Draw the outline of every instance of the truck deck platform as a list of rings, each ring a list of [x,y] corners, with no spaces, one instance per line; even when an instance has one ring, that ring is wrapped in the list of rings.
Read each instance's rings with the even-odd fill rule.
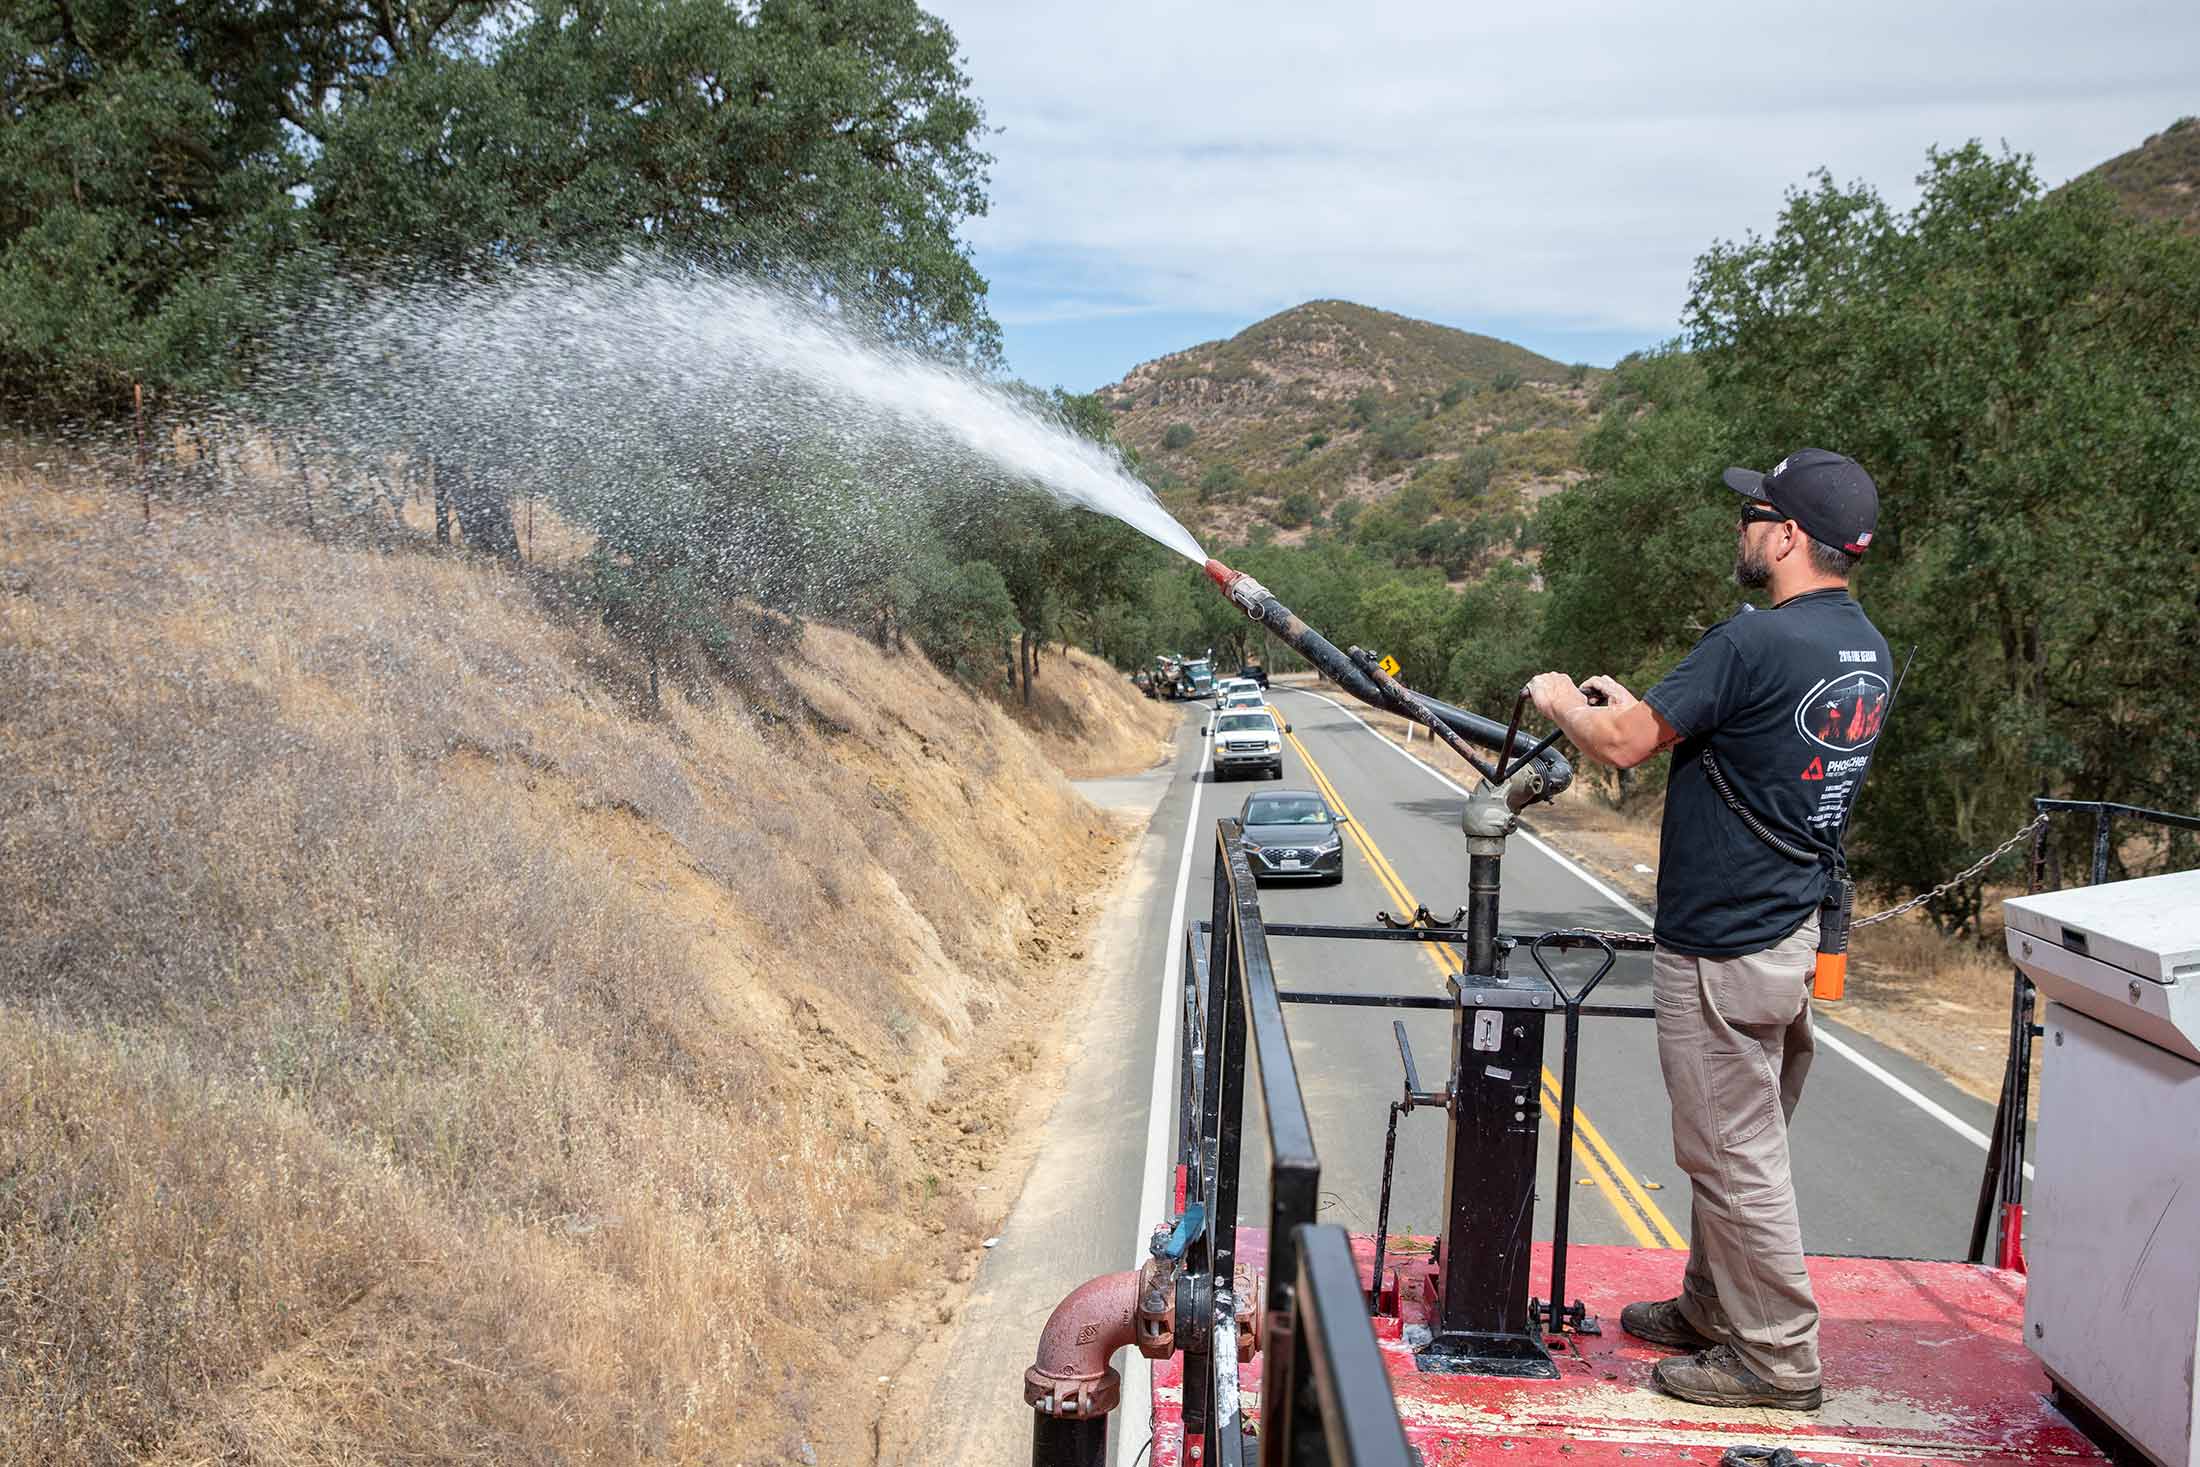
[[[1617,1325],[1625,1303],[1676,1295],[1685,1258],[1677,1251],[1578,1245],[1569,1254],[1569,1288],[1603,1324],[1603,1334],[1552,1341],[1561,1377],[1549,1381],[1421,1373],[1408,1337],[1424,1337],[1430,1316],[1430,1239],[1393,1238],[1385,1257],[1385,1298],[1373,1325],[1408,1439],[1427,1467],[1501,1463],[1602,1467],[1606,1464],[1716,1464],[1734,1446],[1784,1447],[1829,1467],[1900,1463],[2019,1464],[2104,1462],[2109,1459],[2050,1402],[2047,1379],[2022,1342],[2025,1278],[2017,1273],[1967,1263],[1874,1258],[1811,1258],[1809,1268],[1822,1312],[1825,1405],[1816,1413],[1700,1407],[1665,1396],[1649,1384],[1652,1365],[1674,1353],[1631,1339]],[[1156,1366],[1154,1467],[1182,1467],[1181,1356]],[[1249,1228],[1238,1233],[1238,1258],[1258,1269],[1266,1267],[1266,1234]],[[1246,1417],[1258,1419],[1259,1356],[1242,1366],[1241,1403]],[[1352,1247],[1363,1281],[1372,1267],[1373,1240],[1355,1234]],[[1531,1267],[1538,1283],[1549,1277],[1549,1246],[1537,1243]]]

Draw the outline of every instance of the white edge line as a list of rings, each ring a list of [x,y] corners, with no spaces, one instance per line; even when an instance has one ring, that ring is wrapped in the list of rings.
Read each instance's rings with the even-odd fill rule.
[[[1176,1021],[1182,1006],[1184,924],[1200,807],[1212,745],[1203,740],[1200,766],[1195,775],[1168,928],[1168,938],[1153,1061],[1139,1212],[1134,1222],[1131,1262],[1134,1267],[1145,1259],[1150,1227],[1167,1215],[1171,1189],[1169,1128],[1174,1102]],[[1143,1449],[1152,1432],[1152,1363],[1134,1350],[1129,1356],[1119,1414],[1121,1429],[1115,1436],[1109,1456],[1119,1467]]]
[[[1991,1138],[1850,1045],[1825,1030],[1832,1021],[1820,1017],[1816,1038],[1825,1048],[1846,1059],[1939,1122],[1982,1149],[1989,1149]],[[1650,914],[1525,828],[1517,832],[1534,846],[1616,905],[1646,924],[1655,922]],[[1367,724],[1356,711],[1324,693],[1308,688],[1286,688],[1318,699],[1337,709],[1376,737],[1383,746],[1463,797],[1470,793],[1464,787]],[[2034,1176],[2033,1164],[2027,1162],[2024,1169],[2028,1180]]]

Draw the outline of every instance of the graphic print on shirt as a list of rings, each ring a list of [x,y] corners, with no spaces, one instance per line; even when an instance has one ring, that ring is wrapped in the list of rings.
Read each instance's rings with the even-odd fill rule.
[[[1849,799],[1870,757],[1868,751],[1883,724],[1892,692],[1885,678],[1876,672],[1850,670],[1820,683],[1798,703],[1794,720],[1797,731],[1812,744],[1841,758],[1814,753],[1799,778],[1819,784],[1816,803],[1807,821],[1815,828],[1837,827],[1842,823]]]
[[[1856,669],[1820,683],[1798,703],[1795,718],[1797,729],[1815,745],[1843,754],[1863,749],[1875,739],[1885,716],[1890,689],[1886,679],[1877,673]]]

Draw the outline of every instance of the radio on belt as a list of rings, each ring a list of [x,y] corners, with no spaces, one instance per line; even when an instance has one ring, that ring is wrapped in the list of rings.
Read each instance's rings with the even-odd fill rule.
[[[2036,1172],[2027,1219],[2026,1341],[2055,1382],[2161,1467],[2192,1467],[2200,1455],[2200,1150],[2200,870],[2009,899],[2004,904],[2008,953],[2046,998]]]

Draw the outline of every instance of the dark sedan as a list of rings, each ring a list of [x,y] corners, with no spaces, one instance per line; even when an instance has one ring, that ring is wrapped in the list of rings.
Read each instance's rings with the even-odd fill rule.
[[[1309,878],[1330,883],[1343,881],[1341,825],[1343,820],[1317,791],[1265,791],[1248,797],[1241,813],[1242,841],[1256,880],[1272,878]]]

